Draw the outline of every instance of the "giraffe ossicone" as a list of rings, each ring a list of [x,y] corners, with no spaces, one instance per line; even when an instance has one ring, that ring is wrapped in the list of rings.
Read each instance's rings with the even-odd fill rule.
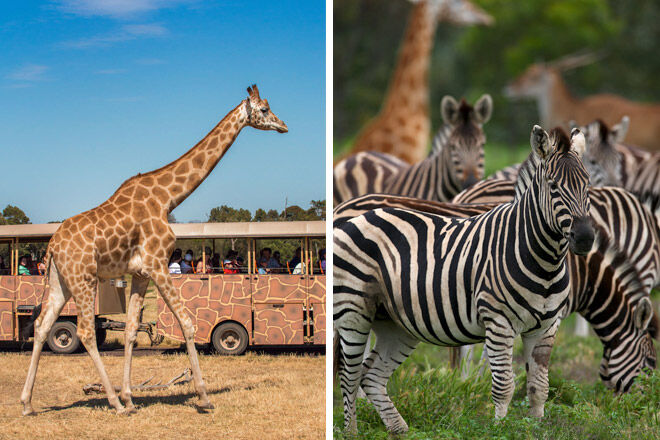
[[[268,102],[260,97],[257,85],[247,88],[248,97],[224,117],[201,141],[175,161],[153,171],[135,176],[125,181],[108,200],[97,207],[65,220],[50,240],[47,251],[47,280],[49,284],[49,295],[42,313],[36,318],[32,357],[21,400],[24,406],[23,415],[34,414],[31,399],[41,350],[48,334],[66,302],[73,297],[78,309],[77,334],[90,355],[100,376],[110,404],[120,413],[134,412],[130,382],[132,351],[137,334],[140,312],[149,281],[152,280],[179,323],[185,338],[195,386],[199,399],[199,407],[208,409],[212,408],[202,376],[194,341],[194,328],[172,283],[168,270],[168,259],[175,246],[175,236],[168,223],[167,215],[194,191],[211,172],[230,147],[242,129],[248,126],[262,130],[274,130],[284,134],[289,128],[271,110]],[[123,382],[119,398],[110,382],[96,345],[94,307],[98,281],[124,275],[133,274],[125,333],[125,357]]]

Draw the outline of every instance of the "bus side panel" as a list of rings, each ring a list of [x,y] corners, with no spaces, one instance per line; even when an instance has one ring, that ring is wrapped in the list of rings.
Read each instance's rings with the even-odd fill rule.
[[[211,317],[206,312],[208,308],[209,289],[208,276],[187,274],[172,276],[173,285],[183,302],[185,312],[191,319],[195,328],[195,343],[202,343],[208,342],[210,335],[210,331],[211,323],[207,320]],[[158,300],[158,328],[161,334],[171,339],[182,342],[184,341],[183,333],[173,314],[159,295]]]
[[[313,275],[309,277],[309,286],[308,291],[309,299],[309,303],[313,309],[313,321],[311,324],[313,327],[313,343],[321,345],[325,344],[326,328],[326,275]]]
[[[42,302],[42,297],[45,304],[49,292],[44,293],[45,285],[44,276],[15,276],[16,281],[16,306],[25,305],[35,306]],[[77,310],[74,302],[72,298],[70,298],[65,305],[60,315],[61,316],[76,316]]]
[[[14,326],[13,301],[8,299],[0,299],[0,341],[5,341],[14,340]]]
[[[0,276],[0,299],[6,299],[15,300],[15,276],[4,275],[6,276]]]
[[[214,325],[226,321],[235,321],[244,326],[248,333],[250,342],[252,341],[252,320],[251,297],[251,289],[249,276],[245,274],[223,274],[219,275],[211,275],[211,291],[209,303],[209,308],[215,315]]]
[[[306,298],[307,282],[305,275],[274,274],[272,275],[251,275],[252,281],[252,296],[254,304],[261,303],[281,303],[296,302],[294,303],[304,302]]]
[[[276,304],[255,304],[254,337],[254,343],[258,345],[300,345],[304,343],[303,324],[303,309],[304,303],[298,303]]]

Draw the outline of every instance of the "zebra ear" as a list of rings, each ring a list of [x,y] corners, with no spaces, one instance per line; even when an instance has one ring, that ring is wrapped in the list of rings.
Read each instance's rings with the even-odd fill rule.
[[[582,157],[586,149],[586,141],[583,133],[577,128],[573,128],[571,132],[571,148],[577,153],[580,158]]]
[[[458,102],[451,96],[447,95],[442,98],[441,104],[441,114],[444,122],[448,124],[455,124],[458,118]]]
[[[475,115],[475,121],[480,124],[484,124],[490,120],[492,113],[493,104],[492,97],[488,94],[484,94],[476,103],[474,107]]]
[[[650,322],[653,314],[653,310],[651,302],[648,297],[641,298],[636,307],[634,313],[634,321],[635,327],[642,331],[647,329]]]
[[[551,148],[548,133],[539,126],[535,124],[531,132],[530,143],[533,151],[544,161],[551,153]]]
[[[622,118],[620,123],[612,127],[610,133],[612,143],[620,143],[624,140],[628,130],[630,121],[630,119],[627,115]]]

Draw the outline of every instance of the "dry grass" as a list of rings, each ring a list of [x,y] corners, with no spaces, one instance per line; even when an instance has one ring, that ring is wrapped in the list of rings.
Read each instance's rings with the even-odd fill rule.
[[[0,438],[22,439],[85,438],[106,439],[207,439],[220,438],[243,439],[316,439],[325,437],[325,356],[261,355],[252,353],[239,357],[201,356],[200,360],[214,410],[206,414],[197,412],[195,405],[197,400],[192,383],[164,390],[134,391],[134,402],[138,407],[138,413],[130,416],[119,416],[111,410],[104,395],[83,395],[82,388],[85,384],[100,381],[89,356],[42,356],[33,401],[34,407],[38,414],[34,417],[22,417],[19,399],[29,362],[29,353],[0,353]],[[155,374],[157,379],[169,380],[189,365],[185,354],[137,356],[133,361],[133,383],[139,383]],[[123,363],[122,357],[104,356],[103,359],[113,384],[120,385]]]

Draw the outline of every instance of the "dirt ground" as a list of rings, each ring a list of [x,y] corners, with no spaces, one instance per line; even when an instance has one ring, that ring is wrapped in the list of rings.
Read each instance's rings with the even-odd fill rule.
[[[134,401],[139,413],[129,416],[119,416],[110,408],[104,395],[85,395],[81,389],[86,384],[100,381],[89,356],[42,356],[33,397],[33,405],[38,414],[33,417],[22,417],[19,399],[30,359],[30,352],[0,353],[0,439],[17,439],[155,439],[319,439],[325,436],[325,355],[268,355],[252,353],[237,357],[224,357],[212,355],[200,355],[201,368],[215,409],[208,413],[198,413],[195,404],[197,400],[192,383],[163,390],[134,391]],[[155,380],[167,381],[184,370],[189,364],[185,353],[133,357],[133,384],[140,383],[155,374]],[[123,366],[123,357],[104,355],[103,359],[113,384],[120,385]]]

